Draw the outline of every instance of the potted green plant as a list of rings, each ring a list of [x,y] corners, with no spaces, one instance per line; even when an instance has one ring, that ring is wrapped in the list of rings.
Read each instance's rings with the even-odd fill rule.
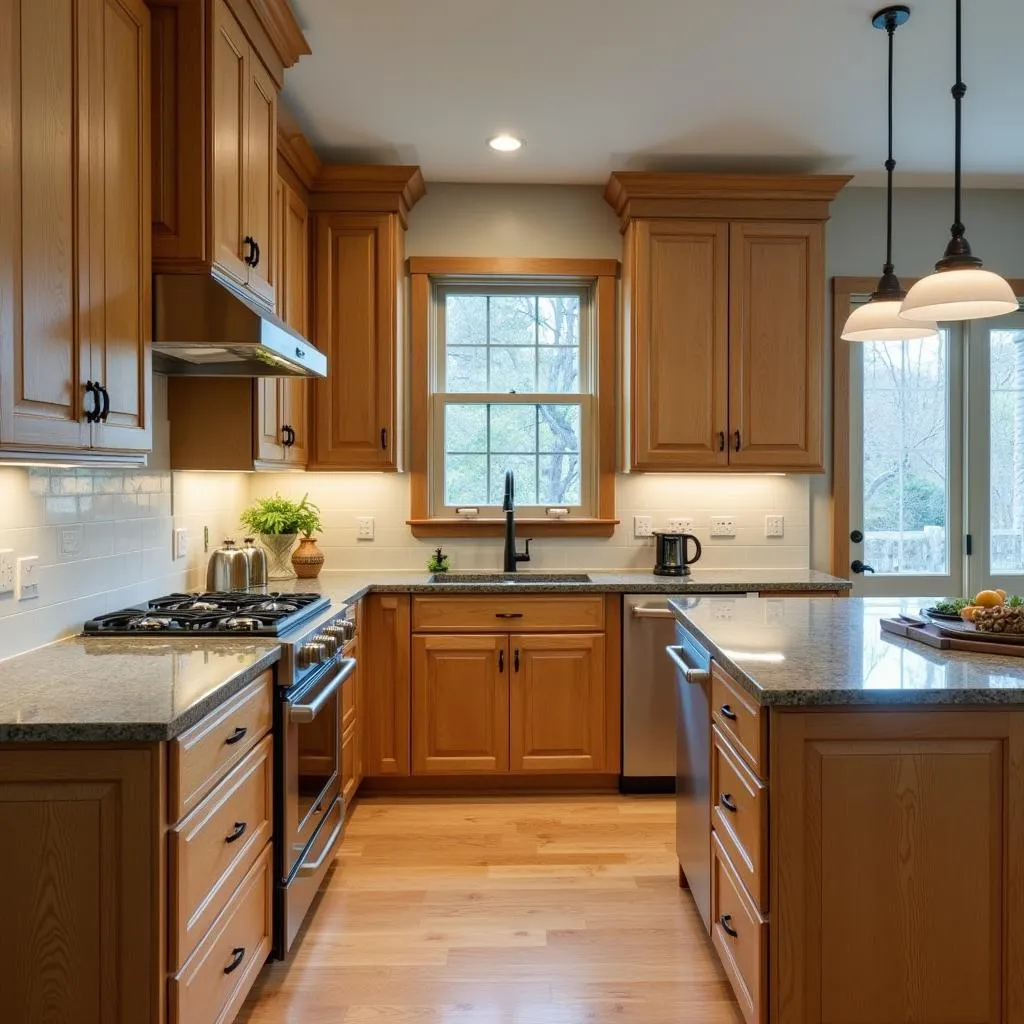
[[[268,580],[292,579],[297,575],[303,578],[313,578],[319,573],[324,561],[323,552],[316,546],[314,534],[323,530],[319,508],[309,500],[307,492],[299,503],[283,497],[276,493],[270,497],[260,499],[241,513],[240,521],[248,530],[257,535],[268,556]],[[289,556],[297,538],[301,533],[306,551],[301,547],[289,561]]]

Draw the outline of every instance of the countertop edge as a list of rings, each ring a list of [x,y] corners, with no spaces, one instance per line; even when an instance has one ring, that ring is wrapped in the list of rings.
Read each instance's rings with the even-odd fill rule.
[[[256,662],[234,673],[212,688],[192,705],[169,722],[103,723],[98,722],[82,723],[69,722],[53,723],[0,724],[0,743],[153,743],[171,741],[241,690],[259,675],[278,662],[281,656],[281,646],[268,647]]]

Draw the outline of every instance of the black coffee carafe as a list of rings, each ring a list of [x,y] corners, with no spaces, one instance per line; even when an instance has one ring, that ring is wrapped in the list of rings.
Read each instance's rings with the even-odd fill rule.
[[[656,532],[654,534],[656,541],[656,563],[652,573],[662,576],[685,576],[690,574],[689,566],[699,560],[703,551],[697,537],[688,533]],[[693,541],[694,552],[692,557],[687,557],[687,541]]]

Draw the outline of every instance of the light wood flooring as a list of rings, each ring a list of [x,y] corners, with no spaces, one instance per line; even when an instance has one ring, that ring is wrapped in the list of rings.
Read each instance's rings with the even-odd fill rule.
[[[646,797],[501,797],[487,798],[394,798],[365,800],[354,810],[335,866],[287,964],[268,964],[239,1016],[239,1024],[671,1024],[741,1024],[742,1020],[688,893],[678,889],[674,842],[674,806],[671,799]]]

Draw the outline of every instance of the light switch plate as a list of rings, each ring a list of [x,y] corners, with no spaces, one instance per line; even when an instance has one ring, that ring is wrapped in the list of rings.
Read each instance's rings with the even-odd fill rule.
[[[15,586],[15,570],[14,549],[4,549],[0,551],[0,595],[13,593]]]
[[[357,539],[362,540],[373,540],[375,528],[374,517],[369,516],[357,517]]]
[[[188,549],[188,530],[185,528],[175,528],[173,532],[173,560],[179,560],[187,557]]]
[[[71,559],[81,554],[83,543],[83,528],[80,523],[58,527],[58,554],[63,559]]]
[[[27,600],[39,597],[38,566],[38,556],[27,556],[18,559],[16,565],[17,577],[16,584],[17,600]]]
[[[635,515],[633,522],[634,538],[647,538],[652,536],[653,530],[653,522],[651,516],[643,515]]]
[[[736,521],[735,516],[731,515],[711,516],[710,525],[710,537],[736,537]]]
[[[784,516],[780,515],[767,515],[765,518],[765,536],[768,538],[779,538],[784,537],[785,531]]]

